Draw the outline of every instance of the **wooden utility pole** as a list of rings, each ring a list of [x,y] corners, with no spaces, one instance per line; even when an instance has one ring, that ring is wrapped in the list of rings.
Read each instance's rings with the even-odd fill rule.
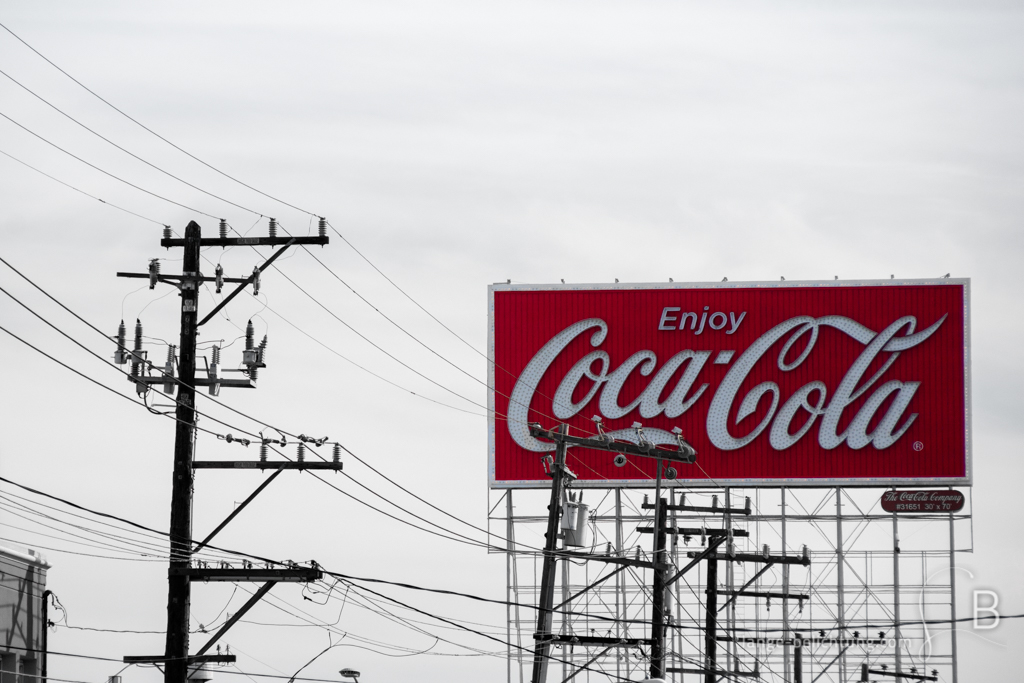
[[[803,683],[803,651],[804,643],[800,633],[796,633],[793,640],[794,647],[793,654],[793,679],[794,683]]]
[[[542,577],[538,613],[533,666],[531,679],[533,683],[545,683],[549,658],[551,629],[553,620],[553,604],[555,572],[557,559],[555,553],[557,547],[559,524],[562,507],[562,497],[566,479],[572,480],[577,477],[565,467],[566,443],[560,439],[556,444],[555,455],[551,465],[552,484],[542,570]],[[559,424],[557,434],[566,435],[568,428],[566,424]]]
[[[560,424],[556,430],[545,430],[537,423],[529,423],[531,437],[550,439],[556,443],[556,454],[549,473],[553,480],[540,593],[532,683],[545,683],[550,644],[555,642],[606,646],[604,650],[588,662],[586,666],[600,658],[612,647],[646,644],[651,647],[651,665],[652,677],[664,676],[665,592],[670,581],[664,580],[669,567],[664,558],[666,513],[669,508],[660,498],[662,459],[690,465],[696,461],[696,450],[682,438],[681,430],[676,430],[678,450],[659,449],[644,438],[641,425],[636,422],[637,444],[618,442],[604,434],[597,418],[599,434],[596,438],[568,436],[568,425]],[[625,566],[640,566],[654,570],[651,639],[626,639],[580,635],[556,636],[551,634],[554,585],[555,556],[564,482],[567,477],[575,480],[576,476],[564,466],[566,449],[569,445],[596,450],[656,459],[658,469],[655,507],[655,552],[651,562],[621,558],[600,557],[583,553],[564,553],[569,556],[620,564]],[[608,575],[561,603],[560,608],[613,575]]]
[[[664,678],[665,672],[665,629],[666,571],[664,567],[667,566],[666,547],[666,520],[668,509],[667,502],[659,497],[656,502],[654,533],[655,540],[653,561],[654,563],[652,593],[651,657],[650,676],[655,679]],[[661,463],[659,460],[659,480]]]
[[[716,683],[718,677],[717,654],[717,573],[717,555],[712,555],[708,558],[705,627],[705,683]]]
[[[193,221],[186,226],[182,277],[180,289],[181,308],[178,372],[180,380],[177,404],[170,523],[170,568],[168,582],[167,625],[165,654],[167,659],[164,675],[166,683],[179,683],[187,678],[188,671],[190,584],[188,576],[184,572],[176,573],[174,569],[187,569],[191,561],[192,549],[191,513],[192,507],[193,473],[192,465],[195,434],[195,377],[200,248],[201,227]]]
[[[186,683],[191,671],[206,662],[233,663],[235,655],[207,654],[221,636],[279,582],[311,582],[323,577],[317,565],[306,567],[291,564],[258,568],[245,561],[240,568],[225,564],[213,569],[201,563],[193,567],[192,556],[203,548],[284,469],[342,470],[339,444],[335,444],[332,462],[314,462],[265,459],[268,444],[285,442],[262,439],[260,460],[195,462],[193,458],[196,433],[196,386],[206,387],[216,396],[222,387],[255,388],[258,368],[264,367],[263,354],[266,340],[258,347],[254,346],[250,322],[243,359],[245,378],[232,380],[218,375],[219,351],[216,347],[205,377],[197,377],[197,330],[249,285],[257,292],[261,273],[292,245],[327,245],[326,222],[321,218],[318,236],[278,237],[276,221],[271,219],[268,237],[227,237],[227,224],[222,220],[219,238],[202,238],[200,225],[193,221],[186,227],[184,239],[172,238],[168,227],[160,244],[165,247],[183,247],[183,272],[179,275],[161,274],[158,261],[151,261],[148,273],[117,273],[121,277],[149,279],[151,290],[160,282],[178,287],[181,301],[180,333],[177,359],[172,348],[165,371],[154,374],[142,348],[142,324],[137,322],[135,349],[125,347],[122,324],[118,339],[117,363],[132,362],[131,379],[141,396],[157,385],[176,397],[176,421],[170,521],[170,553],[165,651],[162,655],[124,657],[124,663],[164,664],[164,683]],[[238,508],[200,542],[193,541],[192,524],[193,479],[195,469],[256,470],[273,472]],[[192,581],[251,581],[265,584],[196,653],[190,655],[189,624]],[[246,278],[226,278],[218,266],[215,278],[200,274],[200,247],[277,246],[277,250]],[[239,285],[200,320],[198,316],[198,293],[203,282],[215,282],[218,292],[225,282]],[[299,441],[321,447],[327,441],[299,435]],[[249,440],[235,439],[249,445]]]

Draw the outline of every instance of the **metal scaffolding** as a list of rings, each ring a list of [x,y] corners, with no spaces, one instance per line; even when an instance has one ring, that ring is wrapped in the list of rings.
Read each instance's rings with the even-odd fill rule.
[[[689,489],[669,487],[662,496],[697,507],[741,507],[749,496],[752,514],[747,516],[669,511],[667,527],[746,530],[749,536],[733,535],[732,553],[799,556],[806,545],[811,566],[718,561],[717,652],[715,680],[738,680],[848,682],[861,681],[861,667],[936,676],[940,682],[957,683],[955,624],[927,622],[955,620],[956,552],[973,552],[970,488],[963,511],[953,513],[889,514],[880,508],[880,488],[759,488]],[[548,681],[642,680],[647,677],[650,651],[641,641],[650,637],[652,570],[574,557],[560,557],[551,633],[561,636],[552,646]],[[511,489],[493,492],[488,520],[495,545],[506,547],[508,641],[525,649],[508,648],[507,683],[529,682],[536,621],[540,576],[548,491],[543,489]],[[637,529],[652,526],[654,512],[643,505],[654,489],[586,487],[572,488],[590,506],[588,547],[574,549],[593,556],[652,560],[652,536]],[[669,625],[666,647],[669,682],[694,683],[707,680],[707,646],[705,641],[707,565],[704,561],[669,587]],[[670,534],[668,556],[678,569],[705,546],[707,536]],[[611,646],[572,643],[573,637],[615,638]]]

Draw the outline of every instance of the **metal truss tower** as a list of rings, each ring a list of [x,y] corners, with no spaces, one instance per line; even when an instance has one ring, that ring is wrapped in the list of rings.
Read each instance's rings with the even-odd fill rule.
[[[669,529],[731,528],[746,530],[747,536],[734,535],[732,553],[799,557],[806,545],[810,565],[733,562],[720,555],[714,582],[718,601],[714,613],[716,670],[730,672],[720,680],[859,682],[864,668],[893,679],[958,682],[955,624],[924,622],[955,620],[956,552],[972,552],[970,500],[962,513],[895,514],[881,510],[879,488],[835,488],[685,489],[679,486],[667,492],[673,506],[683,501],[691,507],[737,507],[750,496],[752,512],[746,516],[668,510]],[[559,560],[550,633],[558,636],[550,651],[549,681],[641,680],[647,677],[652,652],[642,644],[651,637],[653,571],[588,560],[575,554]],[[507,596],[510,603],[538,605],[548,490],[512,489],[495,492],[488,519],[493,533],[506,540]],[[652,489],[574,487],[590,507],[589,547],[576,549],[594,555],[651,560],[651,535],[638,530],[653,527],[654,509],[643,499],[655,493]],[[703,562],[669,587],[667,605],[666,679],[679,683],[706,681],[709,644],[706,640],[709,562]],[[508,649],[507,683],[530,681],[536,609],[508,607],[508,640],[528,650]],[[669,534],[667,559],[679,569],[706,546],[709,536]],[[609,637],[621,643],[610,647],[581,643]]]

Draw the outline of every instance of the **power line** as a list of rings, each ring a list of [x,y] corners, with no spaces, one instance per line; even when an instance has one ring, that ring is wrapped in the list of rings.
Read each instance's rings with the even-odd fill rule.
[[[433,613],[408,605],[400,601],[367,588],[363,587],[362,590],[409,610],[450,625],[456,628],[496,642],[507,647],[513,647],[532,654],[531,650],[489,634],[469,627]],[[591,669],[588,665],[581,666],[570,663],[568,664],[576,669],[594,671],[621,680],[630,680],[612,674],[595,669]],[[562,661],[550,655],[546,656],[553,661]],[[500,652],[495,655],[503,658],[508,656]],[[429,635],[440,640],[445,640],[433,634]],[[276,605],[271,600],[270,605],[283,609]],[[305,615],[305,611],[297,610]],[[312,618],[309,614],[305,616]]]
[[[154,197],[188,210],[211,218],[218,219],[213,215],[173,200],[139,186],[91,163],[54,143],[20,123],[4,113],[0,112],[0,116],[22,129],[43,142],[88,166],[124,184]]]
[[[105,333],[61,302],[12,265],[0,255],[0,261],[32,286],[75,318],[98,334],[109,343],[113,341]],[[252,417],[209,396],[207,398],[218,405],[252,421],[272,429],[277,429],[267,423]],[[18,301],[24,308],[69,339],[96,357],[96,354],[83,346],[78,342],[24,304]],[[157,366],[153,366],[155,370],[163,376],[168,382],[172,382],[182,386],[187,386],[178,378],[170,375]],[[198,414],[255,438],[257,435],[225,423],[201,412],[196,410]],[[207,430],[203,430],[220,438],[225,436]],[[131,352],[127,348],[118,346],[120,350]],[[112,365],[108,360],[100,358],[106,363]],[[119,372],[126,373],[115,366]],[[15,298],[8,294],[13,299]]]
[[[125,395],[66,364],[18,336],[3,326],[0,326],[0,330],[52,361],[60,365],[66,369],[94,384],[134,404],[137,403],[130,397]],[[197,429],[217,436],[217,433],[198,426],[194,425]],[[178,421],[176,417],[168,415],[166,416]]]
[[[82,552],[69,550],[65,548],[60,548],[41,545],[31,540],[25,540],[4,536],[6,537],[0,537],[0,541],[4,541],[28,547],[32,547],[44,550],[79,556],[110,560],[138,562],[156,562],[165,563],[166,559],[161,558],[129,557],[120,557],[116,556]]]
[[[449,365],[474,381],[492,389],[487,383],[480,380],[435,350],[396,322],[373,304],[344,280],[337,273],[321,260],[307,247],[302,246],[307,254],[311,257],[338,281],[347,288],[358,298],[392,325],[418,344]]]
[[[314,473],[313,476],[330,487],[361,504],[381,514],[419,530],[452,540],[465,539],[458,542],[465,542],[489,549],[493,549],[498,547],[488,543],[477,541],[430,521],[411,512],[384,497],[360,483],[346,473],[353,482],[385,500],[399,509],[419,520],[443,530],[447,533],[459,538],[451,538],[423,528],[385,512],[341,489]],[[343,448],[360,462],[368,467],[377,474],[410,495],[433,508],[473,528],[483,532],[488,536],[494,536],[500,540],[508,542],[508,540],[474,525],[444,511],[401,486],[375,469],[339,443],[338,446]],[[0,256],[0,261],[6,265],[30,284],[90,328],[109,342],[111,340],[97,328],[62,303],[17,269]],[[130,375],[102,358],[34,311],[1,287],[0,290],[6,294],[52,328],[106,364],[110,365],[126,376]],[[288,434],[294,438],[299,438],[294,434],[241,412],[210,397],[216,403],[250,420],[284,434]],[[228,427],[242,432],[256,438],[256,435],[210,416],[212,420]],[[539,550],[521,542],[513,542],[517,545],[529,548],[528,552],[537,552]],[[183,384],[180,379],[169,376],[161,370],[161,374],[165,375],[169,381],[173,381],[179,384]],[[224,435],[204,429],[208,433],[213,434],[220,439],[225,439]],[[288,458],[277,449],[273,449],[283,457]],[[517,552],[523,552],[506,549],[497,548],[504,551]],[[197,410],[198,414],[208,417],[205,413]]]
[[[259,190],[227,174],[188,152],[143,124],[120,109],[76,79],[4,25],[0,24],[10,34],[48,63],[95,97],[148,132],[202,164],[222,175],[264,196],[311,216],[318,216],[313,212],[303,209]],[[87,130],[134,157],[171,177],[213,197],[260,216],[264,214],[222,198],[169,173],[132,153],[89,128],[47,101],[4,72],[0,71],[11,80],[42,101]],[[389,278],[374,264],[348,241],[334,226],[330,225],[331,229],[383,277],[407,298],[439,324],[465,344],[493,364],[493,360],[488,358],[438,319]],[[307,249],[308,253],[360,298],[394,325],[440,358],[476,381],[494,389],[465,371],[412,335],[361,296]],[[488,410],[488,408],[449,389],[420,373],[381,348],[324,307],[333,316],[366,341],[380,350],[397,362],[430,382],[462,399]],[[75,158],[135,188],[184,207],[188,207],[129,183],[75,156]],[[6,118],[42,140],[68,154],[70,153],[36,134],[7,116],[0,113]],[[298,288],[323,307],[323,305],[300,287]],[[216,217],[194,209],[189,209],[212,218]],[[299,286],[281,272],[294,286]],[[499,368],[509,374],[504,368]]]
[[[400,523],[404,524],[413,528],[444,539],[487,549],[492,547],[485,543],[474,540],[447,529],[443,530],[452,536],[447,536],[436,531],[419,526],[409,521],[393,515],[362,500],[315,473],[311,471],[309,474],[329,487],[360,504],[374,511]],[[392,502],[387,501],[404,512],[425,522],[443,529],[438,525],[429,522]],[[275,448],[269,447],[276,453],[289,460],[288,456]],[[370,489],[357,483],[365,489]],[[370,491],[379,497],[384,497]]]
[[[404,296],[432,319],[476,353],[493,363],[484,353],[480,352],[477,348],[446,325],[417,301],[382,271],[367,257],[358,249],[339,231],[327,220],[327,224],[337,236],[379,274]]]
[[[512,402],[512,396],[499,391],[498,391],[496,387],[491,385],[487,381],[481,380],[465,370],[461,367],[428,345],[416,336],[407,330],[399,324],[373,304],[350,285],[343,279],[332,269],[328,265],[322,261],[307,247],[303,246],[303,248],[306,252],[310,256],[337,280],[352,292],[356,296],[367,305],[371,308],[382,317],[399,330],[404,334],[421,346],[440,359],[464,375],[468,377],[479,384]],[[481,405],[480,407],[484,407],[489,413],[493,412],[496,417],[500,416],[505,419],[507,419],[507,415],[502,415],[496,411],[485,407]],[[539,411],[534,411],[542,416],[554,420],[558,420],[555,417]],[[538,394],[553,401],[555,400],[551,397],[546,395],[539,391]],[[504,371],[511,376],[515,377],[513,374],[503,368],[500,368]],[[581,430],[588,434],[595,434],[594,432],[590,432],[586,430]],[[314,301],[326,309],[320,302],[314,299]],[[341,321],[350,329],[353,329],[348,324]],[[331,226],[334,231],[340,235],[336,229],[332,226]],[[369,340],[364,337],[360,333],[359,337],[360,336],[369,341]],[[494,364],[493,361],[488,358],[488,361]],[[381,272],[374,266],[373,266],[376,271]],[[313,297],[307,293],[307,296]],[[495,367],[501,367],[499,366],[495,364]],[[465,339],[461,341],[465,343]],[[529,405],[524,407],[529,408]],[[279,268],[277,270],[281,272]],[[517,400],[516,403],[520,403]],[[284,275],[283,271],[281,274]],[[342,237],[343,241],[345,239]],[[285,275],[285,276],[287,280],[287,276]],[[346,239],[346,243],[348,243]],[[365,255],[363,258],[365,259]],[[371,266],[373,265],[371,262]],[[304,293],[306,292],[302,290]]]
[[[23,505],[12,506],[11,502],[4,498],[5,504],[0,506],[10,514],[31,523],[71,537],[70,539],[16,526],[5,522],[0,525],[53,539],[94,548],[150,557],[166,559],[175,556],[162,546],[157,546],[153,541],[154,537],[146,537],[146,543],[87,527],[50,516]],[[39,517],[52,521],[56,524],[69,526],[85,534],[91,534],[107,540],[95,540],[21,514],[18,510]],[[227,554],[207,551],[200,555],[208,561],[219,561],[231,556]],[[165,540],[163,536],[159,540]]]
[[[411,491],[381,472],[359,457],[344,445],[340,445],[342,449],[360,463],[382,478],[412,497],[439,512],[451,518],[476,530],[484,532],[486,534],[491,535],[489,530],[474,525],[438,507]]]
[[[390,518],[422,531],[447,539],[488,548],[493,547],[487,544],[479,542],[440,526],[408,511],[393,502],[387,501],[409,515],[442,529],[456,538],[448,536],[423,528],[394,516],[354,496],[314,473],[314,477],[342,494],[371,509]],[[84,374],[43,351],[1,326],[0,329],[55,362],[70,370],[80,376],[135,404],[136,402],[129,397]],[[39,318],[44,322],[79,346],[105,363],[106,361],[76,340],[68,335],[20,301],[0,286],[0,291],[7,295]],[[196,428],[222,439],[226,436],[196,425]],[[211,417],[215,421],[254,437],[255,435]],[[388,500],[353,479],[356,484],[386,500]],[[113,366],[113,367],[130,378],[132,376]],[[171,418],[180,421],[176,416],[165,415]],[[287,458],[282,452],[272,449],[276,452]]]
[[[316,214],[284,201],[243,182],[192,154],[145,125],[108,101],[48,58],[15,33],[4,24],[0,23],[2,28],[37,55],[89,93],[120,114],[140,127],[194,160],[221,175],[261,195],[301,212],[312,216]]]
[[[70,184],[53,176],[0,149],[0,153],[18,163],[62,185],[74,191],[96,200],[106,205],[141,219],[166,227],[171,227],[162,222],[142,215],[107,201]]]
[[[153,542],[155,538],[148,535],[145,542],[90,528],[51,516],[30,508],[26,505],[9,501],[4,495],[0,493],[0,508],[6,509],[8,513],[29,522],[79,540],[71,540],[12,525],[4,522],[0,524],[7,527],[56,539],[103,549],[111,549],[120,552],[139,554],[146,556],[158,556],[166,559],[172,556],[163,545],[157,545]],[[68,526],[86,534],[91,534],[107,540],[87,540],[83,536],[25,516],[21,511],[56,523]],[[227,556],[221,554],[206,552],[201,555],[209,561],[220,560]]]
[[[433,320],[475,353],[483,358],[497,369],[502,371],[515,379],[517,376],[497,363],[486,354],[453,330],[422,305],[395,282],[379,268],[340,232],[330,221],[325,221],[335,234],[374,270],[406,298]],[[546,398],[552,399],[551,397],[541,394]],[[488,387],[495,391],[494,387]]]
[[[432,593],[460,597],[486,603],[537,609],[537,606],[524,603],[493,599],[456,591],[428,588],[406,583],[357,576],[331,571],[322,567],[323,572],[340,580],[377,583]],[[58,496],[19,483],[0,475],[0,482],[4,482],[26,491],[101,517],[118,521],[140,529],[166,537],[171,535],[167,532],[163,532],[109,513],[94,510]],[[287,563],[249,553],[208,544],[207,547],[239,558],[246,558],[278,566],[287,566]],[[627,620],[571,611],[559,610],[566,613],[584,616],[603,621],[643,624],[647,621]]]
[[[507,420],[508,416],[464,396],[420,372],[395,356],[360,332],[284,273],[275,263],[273,268],[308,298],[356,335],[390,358],[415,374],[441,389],[478,407],[483,409],[497,418]],[[488,384],[474,377],[410,333],[376,307],[360,294],[310,251],[304,248],[308,254],[366,304],[409,337],[456,369],[489,389],[495,389]],[[329,347],[302,330],[292,322],[286,321],[290,325],[329,350]],[[455,407],[427,398],[432,401],[459,410]],[[539,413],[543,416],[552,419],[558,419],[544,413]],[[508,395],[498,392],[502,396],[511,399]],[[586,430],[580,430],[590,434],[595,434]],[[336,354],[347,360],[341,354]],[[277,316],[284,318],[274,311]]]
[[[181,178],[137,155],[94,130],[65,112],[2,70],[0,70],[1,74],[45,104],[82,128],[128,155],[165,175],[207,195],[238,208],[263,218],[264,214],[208,191]]]
[[[433,522],[431,522],[389,501],[387,501],[399,509],[425,522],[441,528],[454,536],[445,536],[440,533],[413,523],[395,516],[353,496],[341,488],[320,476],[313,473],[315,478],[333,488],[339,493],[351,499],[352,500],[394,520],[426,532],[443,539],[485,548],[493,548],[493,546],[470,539],[451,529],[447,529]],[[9,335],[52,360],[62,367],[67,369],[97,385],[125,399],[135,403],[131,398],[106,385],[101,383],[82,373],[14,334],[0,325],[0,331],[6,332]],[[223,438],[223,435],[201,427],[196,424],[196,428],[219,437]],[[379,497],[383,499],[383,497],[376,493],[368,487],[360,484],[356,481],[355,483],[365,488]],[[286,458],[286,455],[275,449],[271,449]],[[2,287],[0,290],[10,296]],[[176,420],[178,419],[168,415],[166,416]]]
[[[417,397],[447,408],[478,417],[487,417],[486,413],[482,415],[437,400],[425,395],[406,388],[392,381],[357,363],[296,325],[286,318],[271,306],[267,305],[266,309],[270,311],[284,322],[302,334],[328,351],[366,373],[398,389]]]
[[[57,299],[26,275],[20,271],[2,257],[0,257],[0,262],[5,265],[17,274],[23,279],[68,313],[84,324],[95,332],[108,342],[112,341],[104,332],[88,321]],[[228,405],[221,402],[213,397],[202,394],[209,400],[231,411],[256,423],[292,437],[293,438],[298,438],[295,434],[278,428],[264,421],[251,416]],[[179,378],[169,375],[157,366],[152,368],[162,375],[164,375],[169,382],[173,382],[180,385],[185,385]],[[272,309],[271,310],[268,304],[267,308],[280,317],[293,327],[302,331],[302,330],[289,321],[285,319],[278,313]],[[244,430],[238,430],[251,436],[257,436]],[[397,387],[399,386],[381,377],[379,377],[383,380],[392,384]],[[315,342],[316,341],[327,348],[330,348],[323,344],[314,338]],[[417,395],[420,395],[410,390],[405,390]],[[462,410],[452,406],[447,406],[457,410]],[[429,397],[422,397],[432,401]],[[312,338],[308,333],[302,332]],[[38,314],[33,313],[39,318]],[[365,371],[375,374],[368,370]],[[443,403],[440,405],[448,405]]]
[[[449,536],[424,528],[386,512],[362,500],[348,492],[340,488],[313,472],[314,477],[331,488],[357,502],[369,508],[394,520],[412,527],[418,530],[447,539],[478,546],[488,549],[493,549],[506,550],[485,542],[481,542],[430,521],[404,508],[362,484],[356,480],[347,473],[343,472],[343,474],[351,479],[355,484],[386,501],[403,512],[423,522],[446,532]],[[49,326],[95,357],[99,359],[106,364],[109,365],[128,377],[131,378],[131,375],[110,363],[69,335],[26,305],[8,292],[2,287],[0,287],[0,292],[2,292],[30,312]],[[236,429],[251,436],[256,437],[256,435],[217,419],[210,417],[213,420],[233,429]],[[101,384],[95,380],[91,380],[96,383],[119,395],[135,404],[135,402],[128,397],[106,386]],[[0,262],[2,262],[30,282],[30,280],[15,269],[0,256]],[[206,432],[214,435],[221,439],[225,439],[225,436],[204,428],[199,428]],[[485,534],[490,535],[488,532],[460,519],[462,523],[484,532]],[[516,542],[516,544],[528,548],[530,552],[537,552],[538,550],[520,542]],[[264,422],[257,421],[266,426],[278,431],[282,431]],[[288,457],[283,453],[275,448],[271,448],[277,453],[287,459]],[[256,421],[254,417],[245,416],[249,419]],[[453,518],[454,516],[449,513],[444,513]],[[86,377],[84,374],[75,371],[76,373]],[[344,448],[347,452],[351,453],[350,449]],[[201,415],[205,415],[203,412],[197,411]],[[418,499],[424,502],[423,499],[417,496]],[[435,509],[441,510],[435,506],[431,505]],[[377,474],[381,474],[378,471],[374,470]],[[402,490],[407,491],[403,486]],[[365,464],[361,459],[359,461]],[[178,420],[175,416],[173,419]],[[54,360],[51,356],[47,356]],[[66,310],[71,311],[65,307]],[[65,365],[65,367],[71,367]],[[167,417],[171,417],[169,414]],[[51,299],[56,300],[51,297]]]
[[[310,626],[320,628],[334,634],[350,638],[378,646],[406,652],[409,656],[422,653],[413,648],[386,643],[361,636],[339,628],[332,624],[328,624],[318,619],[304,610],[287,602],[281,598],[268,596],[267,602],[270,606],[295,618],[305,622]],[[417,629],[421,634],[452,645],[478,652],[479,650],[440,637],[435,634],[427,632],[421,629]],[[242,588],[243,592],[252,593],[246,589]],[[285,603],[286,607],[277,603]]]
[[[327,679],[292,677],[281,675],[264,674],[239,671],[235,672],[224,670],[219,670],[217,675],[224,674],[254,676],[266,678],[292,680],[313,683],[337,683],[337,679]],[[55,656],[111,662],[123,664],[123,659],[58,651],[48,650],[46,654]],[[28,652],[40,653],[44,650],[37,648],[30,648],[11,644],[4,646],[11,649]],[[65,683],[89,683],[85,681],[70,681],[66,679],[58,679],[48,676],[49,680],[61,681]],[[43,678],[37,675],[22,674],[21,675],[36,678]]]
[[[40,516],[60,524],[66,524],[86,532],[99,534],[104,533],[94,529],[89,529],[78,524],[54,517],[30,508],[28,504],[30,503],[38,508],[44,508],[58,514],[62,514],[78,519],[98,524],[105,527],[109,527],[123,533],[131,533],[140,536],[146,540],[153,540],[157,538],[164,540],[165,536],[158,532],[146,533],[132,529],[125,529],[121,526],[68,511],[27,498],[8,491],[0,494],[0,500],[4,501],[9,505],[16,505],[20,509],[32,514]],[[131,541],[132,539],[114,534],[109,534],[110,537]]]
[[[101,550],[121,552],[164,560],[168,559],[168,553],[147,549],[129,549],[112,543],[94,542],[88,541],[70,532],[38,522],[10,510],[6,510],[8,514],[59,532],[64,536],[57,536],[22,527],[5,522],[0,522],[0,526],[37,535],[42,537]],[[71,536],[70,540],[66,536]]]
[[[19,483],[7,478],[0,476],[1,481],[38,496],[53,500],[72,508],[106,519],[117,521],[137,529],[157,535],[164,538],[169,537],[168,533],[132,521],[122,517],[83,506],[61,497]],[[236,556],[244,556],[264,562],[271,561],[259,557],[227,550],[209,545],[207,547]]]
[[[363,485],[346,473],[345,474],[356,484],[393,505],[413,517],[447,532],[459,538],[449,537],[419,526],[390,514],[354,496],[315,474],[314,477],[346,496],[373,510],[390,518],[422,531],[450,540],[454,540],[486,548],[493,547],[487,544],[479,542],[445,528],[421,517],[392,502]],[[0,327],[5,332],[68,369],[102,387],[134,403],[132,399],[74,369],[18,337],[5,328]],[[0,291],[7,295],[56,330],[88,352],[105,362],[107,362],[72,338],[54,325],[37,314],[0,286]],[[201,428],[204,431],[220,438],[225,438],[220,434]],[[276,449],[272,449],[287,459],[291,459]],[[218,420],[211,418],[234,429],[239,429]],[[115,367],[119,371],[130,377],[127,373]],[[238,430],[251,435],[256,436],[244,430]]]
[[[528,551],[513,550],[473,539],[422,517],[410,511],[358,481],[344,470],[340,472],[358,486],[418,520],[442,530],[453,537],[445,536],[419,526],[383,511],[341,489],[314,472],[309,472],[312,476],[336,491],[377,512],[416,529],[450,540],[502,552],[537,554],[542,552],[540,549],[518,541],[512,541],[517,545],[525,547]],[[444,511],[385,477],[390,482],[418,500],[456,520],[489,536],[494,536],[500,540],[507,540]],[[339,443],[337,445],[357,459],[361,463],[368,466],[365,462],[354,455],[348,448]],[[285,458],[291,459],[272,445],[271,450]],[[380,476],[385,476],[371,467],[370,469]],[[326,461],[318,452],[312,451],[318,457]]]
[[[441,389],[459,398],[485,410],[491,411],[488,407],[462,395],[425,375],[398,358],[371,340],[353,327],[293,280],[275,265],[275,270],[332,317],[369,344],[390,358],[415,374]]]
[[[347,599],[354,603],[361,606],[365,609],[372,609],[361,603],[356,602],[353,596],[359,595],[357,591],[359,587],[350,582],[343,582],[340,580],[336,580],[338,584],[342,584],[346,587]],[[451,630],[455,627],[434,624],[424,621],[406,617],[397,617],[404,622],[415,624],[429,625],[447,630]],[[493,633],[498,634],[504,630],[492,624],[471,621],[464,619],[455,619],[463,623],[487,628],[494,629]],[[379,603],[372,598],[365,596],[360,596],[365,600],[372,605],[379,607]],[[345,597],[339,597],[332,594],[327,600],[346,599]]]
[[[274,263],[273,268],[308,298],[352,332],[378,350],[399,364],[430,383],[447,392],[493,414],[498,419],[509,420],[508,416],[497,411],[485,405],[468,398],[422,373],[392,354],[357,330],[304,288],[294,281]],[[337,276],[334,272],[307,249],[307,252],[335,277],[344,283],[349,289],[386,319],[420,344],[449,364],[472,378],[473,377],[446,358],[442,356],[392,320],[375,307]],[[498,392],[486,382],[473,378],[477,382],[505,397],[511,401],[511,396]],[[554,420],[558,419],[543,412],[537,411],[541,416]],[[586,434],[594,435],[597,433],[581,428],[577,428]]]
[[[448,619],[408,605],[398,600],[364,587],[364,590],[381,598],[415,612],[449,624],[466,631],[496,642],[507,647],[511,647],[523,652],[534,654],[533,650],[457,623]],[[575,669],[582,671],[593,671],[615,679],[627,681],[630,679],[607,672],[592,668],[588,665],[579,665],[569,662],[564,662]],[[561,660],[551,655],[545,656],[553,662],[561,662]]]
[[[334,571],[321,567],[324,573],[340,580],[387,585],[406,589],[469,599],[475,601],[505,606],[516,606],[531,609],[537,609],[536,605],[484,597],[464,592],[426,587],[408,583],[376,578],[357,576]],[[134,527],[164,536],[169,536],[168,532],[162,532],[114,515],[91,509],[55,495],[43,492],[0,475],[0,481],[29,492],[104,518],[116,520]],[[884,628],[925,624],[938,625],[973,621],[973,616],[956,620],[940,619],[877,623],[847,623],[844,628]],[[647,620],[621,619],[572,611],[558,610],[571,615],[583,616],[602,621],[639,624],[647,624]],[[238,557],[243,557],[280,566],[286,563],[243,552],[210,545],[214,549]],[[760,633],[781,632],[785,629],[751,628],[737,627],[729,631]],[[701,630],[702,627],[673,624],[669,628],[688,630]],[[1023,614],[1001,615],[1001,618],[1013,619],[1024,618]],[[822,630],[830,631],[837,630],[837,626]],[[415,608],[407,607],[416,612]]]
[[[16,302],[43,322],[87,352],[127,377],[132,378],[133,376],[100,356],[54,325],[8,292],[1,286],[0,291]],[[86,379],[131,402],[136,403],[133,399],[111,388],[67,365],[22,339],[5,328],[0,327],[0,329],[48,358]],[[239,431],[255,438],[255,434],[234,426],[197,410],[198,414],[225,426]],[[195,428],[224,440],[226,436],[194,424]],[[178,417],[152,410],[147,404],[146,406],[150,411],[170,418],[181,423]],[[177,404],[177,399],[171,399]]]

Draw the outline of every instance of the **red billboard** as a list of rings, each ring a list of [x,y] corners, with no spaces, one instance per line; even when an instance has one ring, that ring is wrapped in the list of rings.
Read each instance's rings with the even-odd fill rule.
[[[696,464],[679,466],[675,483],[690,486],[764,486],[970,484],[969,279],[899,281],[576,285],[492,285],[489,289],[490,406],[489,484],[496,488],[548,486],[544,460],[555,445],[530,435],[529,422],[549,428],[564,422],[574,436],[596,434],[595,416],[616,440],[638,442],[636,422],[648,443],[676,445],[675,427],[698,451]],[[649,486],[657,468],[653,460],[632,456],[620,467],[609,453],[570,447],[566,461],[584,486]]]

